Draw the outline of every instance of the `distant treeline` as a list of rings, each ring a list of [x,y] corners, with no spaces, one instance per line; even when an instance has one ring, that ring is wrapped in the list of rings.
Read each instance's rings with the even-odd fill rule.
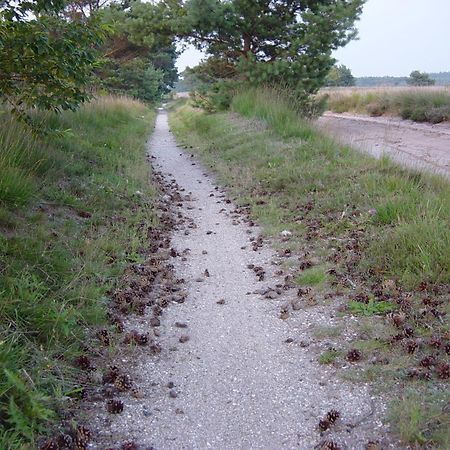
[[[385,86],[398,86],[407,85],[407,81],[408,77],[400,77],[384,76],[382,77],[362,77],[356,78],[356,86],[362,87]],[[450,71],[447,72],[429,73],[430,78],[435,80],[436,85],[450,85]]]

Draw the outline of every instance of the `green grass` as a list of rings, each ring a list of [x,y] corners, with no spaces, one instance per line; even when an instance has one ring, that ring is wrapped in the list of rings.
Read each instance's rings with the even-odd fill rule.
[[[331,294],[326,304],[328,308],[334,308],[333,297],[349,296],[345,304],[338,307],[340,312],[357,314],[351,325],[361,340],[366,340],[365,360],[355,376],[380,384],[379,389],[388,389],[398,385],[399,379],[407,387],[415,381],[405,378],[406,369],[416,366],[429,350],[426,346],[410,356],[401,344],[390,344],[390,338],[400,332],[385,318],[386,314],[399,308],[398,300],[409,305],[407,319],[417,336],[444,335],[448,332],[448,303],[444,294],[450,287],[450,188],[447,181],[439,177],[402,168],[385,158],[377,160],[336,143],[313,128],[293,111],[283,95],[262,89],[247,91],[235,96],[230,112],[208,114],[185,104],[172,111],[169,118],[171,127],[178,139],[201,158],[215,173],[219,182],[226,185],[236,203],[249,206],[251,215],[262,227],[264,234],[272,238],[274,245],[302,254],[306,252],[316,261],[314,267],[298,272],[297,282]],[[437,300],[436,318],[429,311],[424,314],[423,299],[428,295]],[[448,438],[433,434],[426,442],[435,449]],[[318,358],[321,363],[332,363],[338,355],[326,352]],[[281,230],[290,230],[292,234],[288,241],[279,241]],[[374,358],[386,358],[386,362],[373,365],[366,363]],[[368,301],[351,297],[360,292],[369,294]],[[429,386],[441,386],[443,382],[434,377]],[[384,296],[381,300],[373,294],[378,289],[383,290]],[[441,352],[441,362],[448,362],[448,357]],[[425,286],[426,292],[422,292],[420,286]]]
[[[155,191],[149,183],[149,169],[144,159],[144,143],[155,114],[142,104],[123,98],[102,98],[84,106],[76,113],[68,112],[58,116],[36,114],[33,119],[42,123],[50,132],[45,136],[37,136],[5,113],[0,118],[0,250],[0,447],[9,449],[32,448],[39,433],[45,433],[57,417],[57,412],[67,404],[67,398],[79,396],[80,381],[72,360],[80,353],[81,344],[88,344],[91,330],[105,322],[107,293],[117,282],[126,264],[136,258],[138,249],[146,240],[146,227],[141,227],[141,221],[151,226],[155,221],[152,200]]]
[[[431,442],[435,443],[432,448],[442,449],[446,449],[450,448],[450,434],[448,428],[450,421],[450,414],[448,408],[448,396],[445,391],[432,389],[419,384],[415,389],[409,389],[401,395],[398,399],[394,401],[394,405],[390,412],[391,416],[391,421],[399,436],[407,443],[424,448]]]
[[[450,120],[450,93],[448,90],[435,88],[403,88],[381,89],[370,90],[344,90],[328,91],[328,106],[331,111],[339,113],[348,112],[366,113],[372,116],[393,115],[419,122],[425,122],[438,123],[443,121]]]
[[[327,279],[327,275],[323,267],[314,267],[304,271],[300,274],[295,277],[294,281],[299,285],[316,286],[323,285]]]
[[[320,355],[318,360],[320,364],[327,365],[334,363],[340,353],[337,350],[333,349],[329,349],[320,354]]]

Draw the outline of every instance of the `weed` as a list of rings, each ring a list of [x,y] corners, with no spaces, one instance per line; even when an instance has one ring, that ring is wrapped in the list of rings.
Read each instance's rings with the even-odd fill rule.
[[[350,301],[347,306],[348,311],[353,314],[357,314],[365,316],[378,315],[382,315],[391,311],[396,308],[392,303],[385,301],[376,301],[372,298],[367,302],[369,303],[364,303],[356,301]]]
[[[322,364],[333,364],[339,355],[339,352],[335,349],[329,349],[325,351],[319,356],[319,363]]]
[[[325,283],[327,279],[327,275],[324,268],[320,267],[314,267],[304,271],[300,274],[296,276],[294,280],[297,284],[302,285],[316,286],[321,285]]]

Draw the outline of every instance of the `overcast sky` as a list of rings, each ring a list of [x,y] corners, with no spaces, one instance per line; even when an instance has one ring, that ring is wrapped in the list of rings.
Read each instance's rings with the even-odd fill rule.
[[[357,24],[359,32],[359,40],[350,42],[346,47],[338,50],[335,55],[339,62],[349,67],[355,76],[381,76],[385,75],[398,76],[408,75],[413,70],[431,72],[450,71],[450,0],[368,0],[364,7],[361,19]],[[194,66],[202,59],[202,54],[191,47],[179,57],[177,64],[180,72],[187,66]]]

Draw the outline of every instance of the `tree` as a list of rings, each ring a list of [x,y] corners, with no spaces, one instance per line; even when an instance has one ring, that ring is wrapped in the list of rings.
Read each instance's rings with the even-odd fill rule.
[[[104,62],[101,68],[97,70],[102,86],[108,90],[133,96],[147,102],[153,102],[159,100],[162,95],[170,90],[178,78],[178,74],[175,65],[177,54],[175,47],[167,8],[164,3],[144,3],[136,1],[129,4],[113,4],[101,11],[102,21],[112,28],[112,32],[103,49],[103,56]]]
[[[325,85],[330,87],[335,86],[333,87],[342,86],[353,86],[356,84],[355,79],[351,72],[351,70],[344,65],[334,65],[328,74],[325,81]]]
[[[334,62],[330,52],[344,45],[356,35],[354,23],[361,13],[364,0],[230,0],[226,1],[214,0],[188,0],[182,8],[178,35],[205,51],[209,56],[222,60],[224,66],[234,66],[236,74],[253,83],[272,82],[287,84],[293,87],[300,93],[308,94],[317,91]]]
[[[416,70],[412,71],[408,79],[407,78],[407,82],[409,85],[418,86],[428,86],[433,85],[435,84],[435,80],[430,78],[429,74],[425,73],[426,72],[421,73],[420,71]]]
[[[63,10],[64,1],[39,1],[4,2],[0,15],[0,95],[2,100],[10,104],[15,112],[25,118],[24,109],[36,107],[47,110],[75,109],[79,104],[89,98],[88,86],[91,79],[91,73],[96,64],[96,49],[105,35],[94,19],[82,22],[68,20],[60,16]]]

